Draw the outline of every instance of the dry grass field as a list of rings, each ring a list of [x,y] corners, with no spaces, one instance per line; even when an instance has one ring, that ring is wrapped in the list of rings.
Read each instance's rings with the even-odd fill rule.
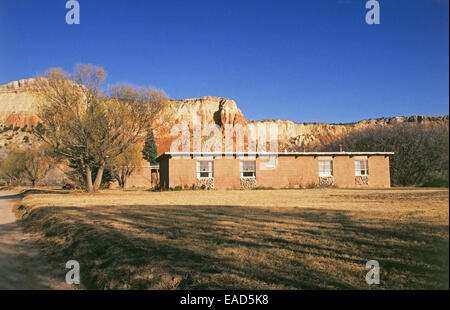
[[[98,194],[70,193],[30,193],[25,196],[18,210],[25,228],[36,240],[54,265],[63,268],[66,261],[73,259],[80,261],[82,286],[87,289],[449,289],[449,189],[397,188],[388,190],[353,190],[331,189],[287,190],[151,192],[145,191],[106,191]],[[368,286],[365,281],[365,263],[371,259],[379,260],[381,271],[381,284]]]

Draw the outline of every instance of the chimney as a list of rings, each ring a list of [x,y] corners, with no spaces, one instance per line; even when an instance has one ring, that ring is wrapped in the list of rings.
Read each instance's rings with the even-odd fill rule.
[[[343,152],[343,145],[341,144],[339,145],[340,149],[340,152]]]

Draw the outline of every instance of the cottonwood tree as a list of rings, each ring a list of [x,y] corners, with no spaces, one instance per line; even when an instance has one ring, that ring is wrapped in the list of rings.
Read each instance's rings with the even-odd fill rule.
[[[137,172],[141,169],[143,160],[142,159],[141,148],[139,144],[133,144],[126,149],[123,153],[115,158],[112,163],[110,168],[112,176],[116,179],[120,187],[124,189],[127,187],[127,183],[130,176],[135,172]]]
[[[82,166],[80,162],[81,161],[71,160],[68,163],[68,167],[71,168],[66,174],[68,178],[78,184],[83,188],[87,188],[86,183],[86,175],[85,170]],[[114,176],[113,178],[110,172],[110,169],[106,169],[103,171],[102,180],[99,188],[109,188],[110,183],[114,181]],[[92,179],[95,179],[99,168],[97,164],[91,166]]]
[[[39,100],[36,105],[38,116],[43,124],[35,129],[35,134],[53,148],[56,153],[73,163],[77,163],[84,172],[86,189],[90,192],[98,191],[101,183],[105,167],[131,145],[143,137],[151,127],[154,118],[166,101],[166,97],[163,92],[150,88],[137,88],[127,85],[119,85],[112,87],[109,93],[103,91],[101,87],[106,79],[106,74],[103,68],[91,65],[76,65],[73,73],[69,74],[60,69],[51,69],[42,77],[37,79]],[[92,168],[97,166],[97,172],[93,180]]]
[[[19,149],[13,148],[15,149],[10,149],[6,158],[0,161],[0,176],[8,180],[8,184],[11,185],[20,182],[23,172],[23,166],[21,163],[21,157]]]
[[[29,149],[22,151],[19,156],[20,163],[19,163],[22,167],[23,176],[31,182],[33,187],[41,180],[54,165],[56,162],[51,155],[51,150],[46,145],[42,145],[38,147],[33,147]]]
[[[9,179],[9,183],[20,183],[25,180],[30,181],[33,187],[42,179],[53,165],[55,161],[50,155],[50,150],[45,146],[41,145],[41,146],[28,149],[20,149],[15,147],[9,150],[7,157],[1,163],[0,174]]]

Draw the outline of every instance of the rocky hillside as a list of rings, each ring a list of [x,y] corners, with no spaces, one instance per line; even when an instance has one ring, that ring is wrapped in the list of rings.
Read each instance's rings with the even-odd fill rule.
[[[280,146],[288,150],[297,149],[308,148],[308,146],[313,146],[320,143],[325,144],[352,131],[378,127],[391,126],[405,122],[410,123],[433,124],[444,123],[449,124],[449,116],[417,116],[399,117],[392,117],[363,120],[358,122],[337,124],[317,123],[296,123],[286,120],[275,120],[253,121],[248,121],[248,123],[265,123],[267,128],[271,124],[277,124],[279,135]]]
[[[25,125],[31,126],[33,124],[37,123],[38,119],[33,112],[33,104],[35,101],[33,86],[34,79],[30,79],[26,80],[22,80],[13,82],[0,86],[0,124],[7,125],[19,126],[21,127]]]
[[[246,120],[241,111],[233,100],[217,97],[203,97],[183,100],[171,100],[167,106],[160,114],[154,124],[156,140],[159,152],[168,151],[174,138],[170,136],[170,128],[177,123],[186,123],[191,129],[194,116],[204,124],[217,124],[223,128],[225,124],[263,124],[267,125],[276,124],[278,128],[279,142],[282,149],[289,149],[305,147],[335,139],[351,131],[372,127],[383,126],[391,126],[403,122],[430,123],[449,122],[449,116],[441,116],[435,117],[425,116],[396,117],[365,120],[353,123],[343,124],[308,123],[296,123],[286,120],[270,120],[258,121]],[[38,120],[34,113],[33,105],[36,95],[33,85],[34,79],[28,79],[9,83],[0,87],[0,148],[10,143],[30,143],[30,135],[28,131],[31,126],[37,124]]]

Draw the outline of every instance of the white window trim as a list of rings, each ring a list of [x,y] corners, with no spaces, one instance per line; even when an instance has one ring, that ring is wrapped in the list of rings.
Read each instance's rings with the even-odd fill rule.
[[[318,162],[319,168],[319,177],[333,177],[333,160],[329,158],[319,158]],[[321,171],[320,163],[322,162],[330,162],[330,169],[326,171]]]
[[[368,158],[355,158],[354,167],[355,165],[355,176],[368,176],[369,174],[369,163]],[[361,169],[361,165],[360,165],[358,170],[357,166],[357,162],[361,162],[362,161],[366,161],[367,163],[367,168],[365,169]],[[365,171],[365,174],[360,173],[363,171]]]
[[[241,159],[240,162],[240,178],[248,179],[252,179],[256,178],[256,160],[248,159]],[[243,162],[254,162],[255,164],[255,170],[253,171],[245,171],[248,172],[253,172],[254,174],[254,176],[244,176],[243,166]]]
[[[196,169],[197,180],[198,179],[209,179],[214,177],[214,161],[212,160],[197,160]],[[202,162],[208,162],[209,164],[209,171],[200,171],[200,163]],[[201,173],[203,172],[207,172],[208,173],[208,177],[201,177]]]

